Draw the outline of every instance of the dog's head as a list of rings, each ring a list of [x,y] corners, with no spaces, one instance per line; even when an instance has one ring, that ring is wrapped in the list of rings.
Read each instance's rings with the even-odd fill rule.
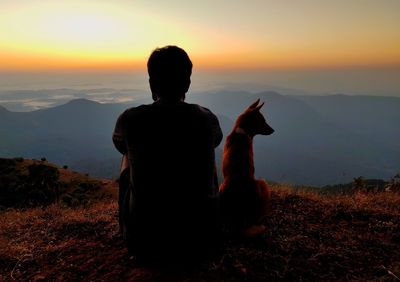
[[[238,118],[235,125],[235,129],[239,128],[245,131],[249,136],[253,137],[258,134],[263,135],[270,135],[275,131],[268,124],[265,119],[260,110],[264,104],[264,103],[259,104],[261,99],[258,99],[245,110]]]

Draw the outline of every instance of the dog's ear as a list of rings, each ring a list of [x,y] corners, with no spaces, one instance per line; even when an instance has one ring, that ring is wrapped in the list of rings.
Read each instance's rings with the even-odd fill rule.
[[[265,102],[263,102],[254,109],[258,111],[263,107],[263,106]]]
[[[256,108],[260,101],[260,99],[257,99],[256,101],[247,108],[247,110],[251,110]]]

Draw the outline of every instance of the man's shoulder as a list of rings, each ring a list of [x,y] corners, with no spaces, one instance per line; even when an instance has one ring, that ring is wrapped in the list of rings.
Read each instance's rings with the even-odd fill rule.
[[[197,116],[203,116],[207,118],[217,118],[215,114],[211,110],[207,108],[197,104],[187,103],[182,103],[176,107],[176,105],[172,108],[161,106],[161,107],[156,103],[151,104],[145,104],[129,108],[124,111],[120,116],[124,119],[133,119],[150,115],[156,115],[160,112],[163,112],[167,110],[171,110],[176,113],[181,112],[185,112],[189,115],[189,111]]]
[[[142,113],[147,111],[149,109],[150,105],[142,104],[144,105],[142,105],[131,107],[125,110],[121,115],[122,116],[127,116],[125,117],[131,116],[138,115]]]
[[[215,114],[209,109],[200,105],[196,104],[187,104],[195,110],[199,112],[201,114],[203,114],[209,116],[215,116]]]

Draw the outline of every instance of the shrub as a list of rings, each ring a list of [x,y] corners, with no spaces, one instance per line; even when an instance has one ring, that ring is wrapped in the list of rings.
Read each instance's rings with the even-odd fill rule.
[[[59,172],[57,168],[49,166],[42,164],[33,164],[28,167],[30,181],[28,182],[29,191],[28,193],[29,197],[28,201],[32,203],[32,205],[46,205],[51,203],[58,199],[60,193]]]
[[[61,187],[59,181],[59,174],[58,169],[44,164],[33,164],[28,167],[28,174],[22,173],[16,166],[17,161],[14,159],[0,159],[0,206],[9,207],[26,207],[43,205],[42,206],[47,205],[57,200],[60,194]]]

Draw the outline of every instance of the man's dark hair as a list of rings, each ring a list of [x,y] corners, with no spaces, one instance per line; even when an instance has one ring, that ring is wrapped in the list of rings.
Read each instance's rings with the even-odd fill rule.
[[[158,48],[154,50],[149,58],[147,65],[151,90],[153,94],[153,99],[162,98],[169,100],[177,100],[185,97],[185,93],[188,91],[190,84],[190,78],[192,70],[192,63],[186,52],[182,49],[176,46],[167,46],[162,48]]]

